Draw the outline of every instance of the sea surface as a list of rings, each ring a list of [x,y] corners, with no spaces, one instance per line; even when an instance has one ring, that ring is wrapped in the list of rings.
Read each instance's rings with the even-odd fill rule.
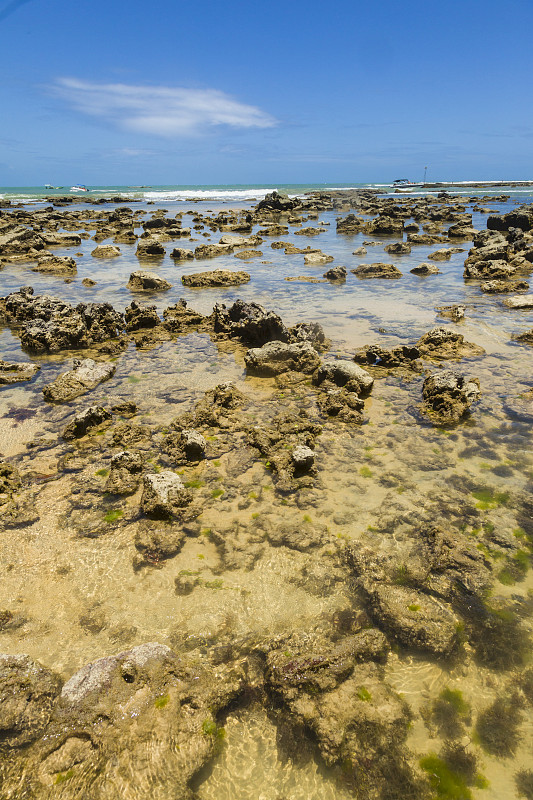
[[[409,255],[391,256],[383,248],[398,237],[336,234],[337,211],[328,211],[305,223],[323,229],[318,237],[297,236],[298,226],[281,238],[300,247],[318,247],[348,269],[347,283],[309,283],[301,278],[321,278],[325,268],[305,265],[303,254],[286,255],[265,237],[259,258],[243,262],[231,253],[211,260],[176,263],[168,255],[173,246],[193,247],[219,238],[221,234],[194,230],[191,239],[166,244],[167,255],[149,267],[172,284],[172,289],[143,298],[159,312],[184,297],[190,307],[208,315],[216,302],[254,301],[279,314],[288,326],[300,321],[320,321],[335,354],[351,358],[356,348],[378,342],[385,347],[412,343],[435,325],[450,326],[486,352],[450,366],[479,378],[483,395],[468,421],[449,431],[419,421],[422,375],[379,377],[365,407],[368,423],[354,430],[330,425],[316,444],[319,478],[310,508],[279,501],[269,473],[258,460],[240,474],[230,451],[214,461],[188,469],[184,479],[206,486],[197,490],[205,505],[201,524],[209,531],[252,527],[263,518],[272,525],[306,519],[329,527],[337,539],[403,557],[410,521],[441,508],[443,526],[463,502],[478,515],[464,522],[470,536],[484,548],[483,532],[496,529],[501,539],[521,535],[513,502],[497,502],[497,497],[519,498],[532,489],[533,453],[530,421],[513,412],[515,401],[533,387],[533,347],[516,343],[512,336],[533,328],[533,312],[505,309],[501,297],[482,294],[477,282],[463,280],[463,264],[471,242],[457,243],[464,250],[437,264],[442,274],[420,277],[409,272],[442,245],[413,247]],[[63,407],[44,404],[41,388],[71,366],[73,353],[32,357],[23,351],[17,335],[0,327],[0,359],[37,362],[42,368],[32,382],[0,388],[0,452],[25,471],[28,441],[46,439],[49,444],[35,451],[31,469],[45,477],[37,500],[42,518],[31,527],[12,531],[0,541],[0,609],[20,609],[26,621],[20,628],[0,632],[0,652],[27,654],[68,678],[91,660],[149,641],[194,649],[222,641],[308,630],[319,620],[349,609],[352,600],[346,586],[309,565],[307,554],[271,547],[251,565],[221,571],[216,548],[207,535],[187,540],[181,551],[155,568],[132,568],[134,530],[125,523],[94,539],[84,529],[100,510],[81,511],[70,504],[70,491],[100,496],[111,450],[79,473],[64,474],[57,468],[66,448],[59,435],[73,415],[91,405],[136,402],[141,422],[165,426],[217,384],[229,380],[262,403],[260,414],[274,413],[287,401],[298,402],[297,390],[288,388],[285,397],[272,380],[247,376],[241,347],[224,346],[197,332],[143,350],[133,346],[117,357],[114,378]],[[472,717],[461,742],[473,752],[486,783],[455,799],[520,800],[514,780],[518,771],[532,768],[533,720],[532,706],[522,708],[514,752],[502,758],[484,750],[476,739],[475,720],[499,697],[512,698],[517,675],[474,662],[448,663],[392,652],[384,671],[389,685],[409,701],[414,717],[407,744],[418,759],[439,751],[445,745],[439,732],[424,725],[424,713],[446,690],[461,692]],[[201,800],[348,800],[353,796],[317,758],[301,762],[281,758],[275,722],[260,708],[245,708],[227,716],[225,746],[195,787]],[[140,268],[134,245],[120,245],[120,257],[107,261],[91,257],[96,241],[89,237],[79,247],[53,252],[76,257],[78,272],[72,281],[32,272],[32,263],[7,264],[0,273],[0,297],[27,285],[72,303],[109,301],[120,312],[137,297],[126,286],[130,273]],[[273,189],[292,195],[336,188],[393,188],[389,185],[280,185],[216,186],[91,187],[90,198],[117,196],[136,199],[135,210],[181,212],[183,227],[194,226],[194,215],[220,207],[251,207]],[[483,211],[473,211],[474,228],[484,229],[489,209],[500,214],[533,199],[533,188],[450,189],[468,199],[468,211],[483,197]],[[531,568],[514,583],[496,582],[492,598],[512,605],[529,635],[533,632],[533,584]],[[182,286],[181,275],[215,268],[248,270],[252,280],[241,287],[192,289]],[[35,207],[71,188],[11,187],[0,189],[0,197]],[[358,280],[349,270],[363,263],[392,262],[403,272],[401,280]],[[175,582],[183,572],[202,575],[202,582],[186,598],[175,595]],[[454,303],[465,306],[465,318],[457,324],[439,317],[437,308]],[[208,492],[219,485],[225,491],[214,501]],[[126,519],[137,497],[123,501]],[[91,289],[81,283],[88,277],[97,282]],[[366,242],[366,255],[352,254]],[[473,492],[490,499],[478,503]],[[509,200],[489,200],[505,193]],[[453,797],[438,790],[436,798]]]
[[[45,199],[67,195],[97,199],[112,196],[122,196],[155,203],[162,202],[212,201],[238,203],[242,201],[259,201],[268,193],[275,190],[291,197],[297,197],[313,191],[325,191],[339,189],[379,189],[385,191],[393,191],[392,183],[353,183],[268,184],[202,185],[155,185],[131,186],[127,185],[95,186],[87,185],[87,193],[73,190],[79,184],[48,187],[42,186],[10,187],[0,187],[0,199],[31,204],[42,203]],[[523,202],[533,193],[532,186],[508,186],[503,180],[500,186],[491,186],[481,190],[483,194],[495,195],[504,192]],[[413,196],[419,196],[430,193],[437,193],[439,189],[427,189],[415,183],[408,193]],[[466,180],[464,188],[458,184],[453,190],[454,194],[469,195],[478,190],[468,189]]]

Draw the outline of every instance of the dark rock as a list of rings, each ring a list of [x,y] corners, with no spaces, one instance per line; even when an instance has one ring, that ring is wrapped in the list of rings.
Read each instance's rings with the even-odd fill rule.
[[[259,347],[270,341],[277,340],[285,342],[290,341],[290,336],[280,317],[273,312],[268,312],[261,306],[255,303],[247,303],[238,299],[228,310],[224,304],[216,304],[213,311],[215,332],[223,333],[231,337],[239,337],[245,342]]]
[[[129,280],[126,287],[132,291],[138,292],[141,291],[164,291],[171,288],[171,284],[157,275],[153,273],[141,270],[131,273]]]
[[[150,329],[158,326],[161,322],[156,309],[156,305],[142,306],[134,300],[125,310],[126,331],[130,332],[142,329]]]
[[[143,459],[139,452],[126,450],[115,454],[111,460],[111,464],[110,473],[105,485],[105,491],[112,494],[126,495],[135,492],[137,489],[141,478],[143,467]]]
[[[383,279],[396,279],[402,276],[400,270],[392,264],[384,263],[374,263],[372,264],[362,264],[356,268],[350,271],[359,278],[366,279],[380,278]]]
[[[72,421],[65,428],[62,435],[65,440],[70,440],[83,437],[92,429],[99,426],[104,422],[109,420],[113,417],[106,409],[101,406],[91,406],[84,411],[76,415]]]

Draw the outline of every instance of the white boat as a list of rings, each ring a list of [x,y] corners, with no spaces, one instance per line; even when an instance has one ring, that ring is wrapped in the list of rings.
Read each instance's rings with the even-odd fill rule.
[[[75,185],[70,188],[70,192],[88,192],[89,190],[83,185]]]

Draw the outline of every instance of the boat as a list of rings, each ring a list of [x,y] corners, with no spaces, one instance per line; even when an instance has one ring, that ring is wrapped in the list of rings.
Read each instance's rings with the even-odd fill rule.
[[[414,183],[408,179],[397,179],[395,180],[394,180],[392,185],[396,188],[397,187],[402,187],[414,185]]]
[[[89,190],[83,185],[75,185],[70,188],[70,192],[88,192]]]

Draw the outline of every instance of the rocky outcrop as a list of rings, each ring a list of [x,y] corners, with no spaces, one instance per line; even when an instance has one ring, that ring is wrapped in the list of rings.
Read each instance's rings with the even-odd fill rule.
[[[237,300],[229,309],[223,304],[216,304],[213,311],[215,332],[224,334],[231,337],[238,337],[248,344],[260,347],[267,342],[275,340],[286,342],[290,340],[289,332],[278,315],[273,312],[268,312],[258,304]]]
[[[157,313],[157,309],[155,305],[142,305],[133,300],[130,305],[126,307],[124,311],[126,331],[131,332],[144,329],[151,329],[160,325],[161,321]]]
[[[171,288],[171,284],[169,282],[155,274],[147,271],[140,270],[132,273],[127,284],[127,288],[134,292],[149,291],[165,291]]]
[[[384,250],[392,255],[402,255],[411,253],[411,245],[405,242],[396,242],[385,246]]]
[[[62,374],[51,383],[43,388],[43,395],[47,401],[55,403],[67,402],[86,393],[102,382],[107,380],[114,375],[116,368],[114,364],[99,362],[89,359],[80,360],[74,359],[74,368]]]
[[[175,248],[171,251],[170,256],[171,258],[178,261],[193,260],[194,258],[194,253],[192,250],[185,248]]]
[[[481,291],[488,294],[523,292],[528,291],[530,285],[525,281],[513,281],[491,280],[483,283],[480,286]]]
[[[205,438],[199,431],[192,429],[182,429],[184,430],[171,431],[165,438],[163,442],[163,451],[171,456],[173,462],[178,466],[187,463],[198,463],[206,458],[207,450],[207,443]]]
[[[420,365],[419,361],[420,355],[419,349],[415,346],[399,345],[390,349],[386,349],[377,344],[360,348],[355,352],[354,359],[357,363],[381,367],[387,369],[401,367],[406,367],[410,369],[419,369]]]
[[[196,259],[205,259],[212,258],[231,253],[233,249],[233,245],[219,244],[204,244],[196,247],[194,253]]]
[[[434,425],[452,424],[458,422],[469,410],[474,402],[478,401],[481,395],[479,380],[475,378],[469,378],[450,370],[442,370],[427,377],[424,382],[422,391],[423,401],[421,408],[423,414],[429,418]]]
[[[427,263],[423,262],[410,270],[411,273],[417,275],[424,276],[436,274],[440,274],[441,270],[434,265]]]
[[[351,272],[361,279],[372,279],[376,278],[385,279],[395,279],[400,278],[402,274],[399,269],[392,264],[386,263],[373,263],[371,264],[362,264],[356,268],[351,270]]]
[[[360,395],[368,394],[371,390],[375,380],[364,370],[359,366],[351,361],[337,360],[327,360],[320,367],[313,382],[320,387],[324,382],[328,382],[338,387],[346,387]]]
[[[34,296],[32,287],[25,287],[5,297],[5,319],[8,325],[19,331],[23,347],[36,352],[55,352],[68,349],[77,349],[92,346],[117,337],[124,329],[124,318],[108,303],[82,303],[74,308],[63,301],[47,295]]]
[[[250,275],[243,271],[234,271],[218,269],[212,271],[183,275],[181,279],[185,286],[196,288],[211,287],[230,286],[239,285],[250,281]]]
[[[279,341],[266,342],[261,348],[249,349],[245,355],[245,362],[247,371],[266,376],[274,376],[290,370],[310,374],[316,370],[320,363],[320,357],[309,342],[293,343],[286,343]]]
[[[330,269],[323,274],[323,277],[330,281],[345,282],[347,275],[347,269],[343,266],[338,266]]]

